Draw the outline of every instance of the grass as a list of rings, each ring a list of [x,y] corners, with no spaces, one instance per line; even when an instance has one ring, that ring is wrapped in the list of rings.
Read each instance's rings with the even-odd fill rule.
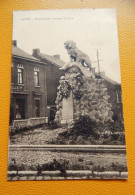
[[[80,145],[78,144],[89,145],[114,145],[120,145],[125,144],[125,134],[123,133],[119,134],[115,134],[109,135],[105,133],[103,135],[103,133],[92,135],[83,134],[83,133],[76,135],[76,131],[73,130],[75,129],[71,129],[69,130],[65,128],[61,128],[53,129],[54,128],[50,126],[50,127],[39,128],[25,131],[20,131],[22,132],[10,136],[10,144],[25,145],[31,144],[35,145],[54,144],[62,144],[64,145],[71,144]]]
[[[52,129],[49,127],[43,127],[45,128],[40,128],[32,129],[25,131],[20,131],[20,133],[15,134],[11,136],[10,137],[10,144],[25,145],[31,144],[36,145],[41,145],[48,144],[52,142],[52,144],[55,144],[55,140],[56,141],[59,134],[60,133],[64,132],[67,129],[62,128]]]
[[[34,170],[39,172],[45,170],[59,170],[64,173],[64,170],[83,170],[104,171],[127,171],[126,156],[125,154],[100,154],[76,152],[60,152],[40,151],[10,151],[9,154],[9,161],[8,165],[9,165],[8,169],[11,170]]]

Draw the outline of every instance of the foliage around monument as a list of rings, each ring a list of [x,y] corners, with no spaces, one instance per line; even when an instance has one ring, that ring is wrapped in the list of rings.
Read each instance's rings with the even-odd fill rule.
[[[111,105],[108,100],[109,100],[109,97],[107,93],[107,87],[106,89],[104,85],[102,79],[93,78],[91,77],[89,78],[82,75],[79,73],[72,77],[68,77],[69,75],[67,74],[60,79],[60,84],[58,88],[57,98],[56,101],[57,111],[56,116],[59,112],[59,119],[58,117],[59,122],[62,118],[61,113],[62,106],[62,102],[63,98],[68,98],[71,90],[72,90],[73,94],[73,101],[74,117],[74,121],[78,120],[80,116],[84,116],[87,115],[93,121],[97,123],[103,123],[109,121],[113,122],[112,118],[113,114]],[[55,119],[57,123],[57,118],[55,118]]]
[[[59,121],[54,120],[58,123],[61,119],[61,115],[62,105],[63,98],[68,98],[72,89],[73,97],[74,121],[72,128],[68,128],[65,132],[61,133],[55,143],[72,144],[123,144],[125,143],[123,126],[119,122],[115,120],[113,113],[111,104],[109,102],[109,97],[107,92],[107,88],[104,85],[102,79],[90,77],[90,78],[86,77],[80,73],[78,73],[73,76],[70,76],[67,74],[60,79],[60,85],[58,88],[58,93],[56,101],[57,112],[59,112]],[[63,93],[64,90],[64,95]]]
[[[119,123],[115,125],[115,117],[113,111],[112,106],[109,102],[109,96],[107,92],[107,89],[104,84],[104,80],[99,74],[95,73],[95,69],[91,67],[91,62],[88,56],[78,49],[76,45],[73,41],[68,41],[64,44],[70,57],[70,62],[67,63],[60,69],[65,70],[65,75],[60,78],[57,96],[56,101],[56,105],[57,111],[55,117],[55,123],[61,123],[68,124],[68,129],[59,136],[57,140],[58,142],[62,140],[67,144],[75,144],[83,142],[84,144],[90,142],[90,144],[101,144],[111,143],[111,141],[118,141],[118,135],[111,136],[116,133],[113,132],[116,127],[119,128]],[[69,116],[63,108],[64,104],[62,99],[67,99],[66,103],[67,102],[73,104],[73,116]],[[98,139],[97,143],[92,142]],[[71,101],[73,97],[73,103]]]

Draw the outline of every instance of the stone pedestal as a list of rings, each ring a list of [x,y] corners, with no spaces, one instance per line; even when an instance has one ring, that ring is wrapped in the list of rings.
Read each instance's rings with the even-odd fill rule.
[[[68,98],[63,98],[62,107],[62,117],[61,124],[67,124],[73,121],[73,94],[71,90],[70,93],[70,94]]]

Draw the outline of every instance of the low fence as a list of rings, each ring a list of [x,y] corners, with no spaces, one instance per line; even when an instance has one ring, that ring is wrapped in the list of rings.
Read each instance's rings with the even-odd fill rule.
[[[74,151],[81,152],[91,152],[112,153],[126,153],[126,146],[124,145],[10,145],[9,148],[12,151],[22,150],[37,151],[42,151],[40,150],[47,151],[51,151],[55,152],[59,151],[68,152],[76,152]]]
[[[14,119],[13,124],[14,125],[10,126],[10,132],[16,132],[16,130],[27,128],[33,127],[39,125],[43,124],[47,124],[48,122],[48,117],[38,117],[36,118],[32,118],[19,120],[15,120]]]

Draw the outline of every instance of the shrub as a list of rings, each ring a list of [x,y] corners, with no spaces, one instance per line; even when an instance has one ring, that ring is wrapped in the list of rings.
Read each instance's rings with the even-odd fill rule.
[[[77,164],[73,164],[71,168],[73,170],[84,170],[84,165]]]
[[[90,160],[89,165],[93,165],[95,164],[91,161]]]
[[[51,107],[50,110],[50,121],[54,121],[56,112],[56,107]]]
[[[127,171],[127,167],[118,163],[113,163],[112,162],[111,167],[113,171],[118,171],[122,172],[123,171]]]
[[[42,165],[38,165],[37,168],[37,172],[38,170],[37,174],[40,175],[42,174],[42,171],[47,170],[51,171],[58,170],[61,172],[61,176],[66,176],[66,169],[70,168],[69,167],[69,162],[68,160],[64,160],[60,159],[60,160],[53,159],[53,161]]]
[[[112,133],[115,132],[124,132],[124,124],[122,120],[115,120],[115,122],[113,122],[109,123],[109,126]]]
[[[76,120],[74,126],[73,131],[75,132],[76,136],[82,135],[85,139],[86,138],[91,135],[96,139],[99,139],[100,136],[99,135],[94,129],[96,128],[97,124],[95,121],[91,120],[89,116],[87,115],[83,116],[80,116],[78,120]]]
[[[26,170],[26,167],[23,165],[10,164],[8,167],[8,171],[21,171]]]
[[[119,136],[119,134],[117,133],[112,134],[111,136],[114,140],[114,141],[118,140]]]
[[[52,120],[49,124],[48,129],[52,129],[50,130],[60,128],[60,125],[57,123],[53,121]]]
[[[82,132],[87,131],[85,132],[89,131],[92,131],[94,126],[95,126],[95,122],[91,120],[89,116],[87,115],[83,116],[80,116],[78,120],[76,120],[74,125],[74,129],[76,129],[81,132],[84,131]]]
[[[125,144],[125,134],[123,133],[122,135],[121,133],[118,139],[121,143],[122,141],[122,144]]]
[[[69,129],[66,129],[68,130],[61,133],[59,133],[59,139],[60,139],[65,142],[63,143],[74,144],[86,144],[87,141],[87,144],[95,144],[95,141],[93,140],[96,140],[100,138],[100,134],[98,133],[98,129],[96,129],[97,123],[91,120],[89,116],[87,115],[83,116],[80,116],[74,123],[74,127]]]
[[[83,162],[83,158],[81,157],[79,157],[78,160],[79,162]]]
[[[94,166],[93,168],[93,172],[94,171],[102,172],[105,171],[105,167],[100,165],[96,166]]]
[[[42,168],[39,164],[37,167],[37,175],[42,175]]]

